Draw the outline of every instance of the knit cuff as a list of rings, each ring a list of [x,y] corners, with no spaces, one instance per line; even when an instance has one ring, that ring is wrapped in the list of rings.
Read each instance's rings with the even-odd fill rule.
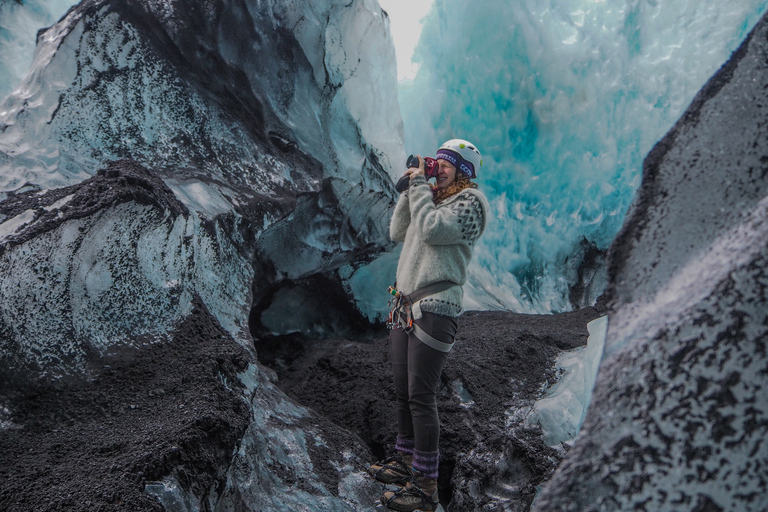
[[[444,316],[453,317],[457,317],[461,314],[463,310],[461,305],[451,302],[443,300],[428,298],[418,302],[419,318],[426,312],[432,313]],[[413,318],[417,319],[415,312],[416,308],[416,303],[413,307],[414,314]]]
[[[409,182],[410,186],[421,184],[426,184],[427,182],[426,178],[424,175],[418,174],[420,175],[412,175]]]
[[[432,478],[436,479],[438,477],[439,455],[439,451],[429,452],[425,452],[414,449],[413,451],[414,457],[413,464],[413,468],[427,478]]]

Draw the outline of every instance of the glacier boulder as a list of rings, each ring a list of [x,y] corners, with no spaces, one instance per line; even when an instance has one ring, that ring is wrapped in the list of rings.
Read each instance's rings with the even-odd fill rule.
[[[768,351],[768,130],[768,18],[764,17],[726,64],[710,79],[672,130],[653,149],[644,160],[643,181],[624,224],[609,252],[609,293],[612,304],[605,349],[590,410],[574,446],[534,506],[535,510],[589,511],[630,510],[762,511],[768,501],[768,448],[764,442],[768,431]]]

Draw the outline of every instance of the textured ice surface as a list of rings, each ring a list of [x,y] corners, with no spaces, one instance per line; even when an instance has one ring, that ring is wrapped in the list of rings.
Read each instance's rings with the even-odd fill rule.
[[[145,487],[145,491],[156,498],[166,510],[171,510],[181,512],[192,512],[201,510],[201,505],[198,499],[193,495],[185,492],[176,478],[171,477],[161,482],[154,482],[148,483]]]
[[[175,3],[146,2],[150,14],[124,15],[139,6],[96,0],[80,5],[42,35],[29,73],[0,106],[0,198],[20,190],[66,186],[81,182],[112,159],[131,158],[159,172],[178,198],[203,221],[233,216],[240,236],[259,237],[259,266],[274,271],[263,284],[334,272],[353,262],[355,269],[387,244],[388,212],[392,205],[392,162],[403,161],[402,128],[397,103],[395,64],[387,18],[373,1],[302,3],[218,2],[215,10],[193,3],[188,10]],[[380,298],[362,299],[359,307],[373,318]],[[208,48],[205,56],[193,50],[201,43]]]
[[[15,1],[10,0],[0,3],[0,100],[10,93],[27,73],[35,51],[36,37],[38,30],[49,26],[63,16],[69,7],[78,2],[71,0],[33,0]]]
[[[370,264],[364,266],[355,272],[347,282],[356,299],[358,307],[366,313],[371,320],[384,318],[388,315],[389,309],[386,293],[388,286],[394,285],[395,277],[395,271],[400,253],[401,246],[398,246],[395,251],[385,253]]]
[[[586,416],[603,353],[607,328],[607,317],[601,317],[588,324],[589,337],[587,346],[564,352],[558,358],[556,366],[562,374],[556,383],[547,392],[546,396],[535,403],[528,420],[540,424],[544,433],[544,441],[550,446],[556,446],[562,443],[572,444]]]
[[[764,441],[768,432],[768,351],[768,171],[768,132],[764,129],[768,121],[768,18],[763,18],[745,43],[702,90],[674,128],[652,149],[644,163],[642,184],[609,254],[609,293],[614,304],[607,333],[606,351],[584,426],[571,451],[537,503],[538,510],[718,510],[763,511],[768,500],[768,447]]]
[[[144,36],[142,25],[132,26],[106,2],[89,2],[89,9],[75,11],[44,34],[29,75],[0,108],[0,120],[5,126],[0,142],[0,148],[15,165],[3,165],[3,190],[15,190],[29,182],[43,187],[70,184],[111,158],[130,156],[148,165],[181,165],[229,177],[244,174],[252,188],[306,188],[306,180],[314,189],[318,173],[371,185],[367,165],[380,165],[388,172],[390,159],[402,160],[402,127],[396,108],[394,57],[385,19],[373,1],[349,4],[330,2],[302,10],[295,5],[245,4],[254,23],[270,16],[294,30],[295,42],[282,41],[280,35],[256,24],[250,27],[239,21],[242,32],[259,31],[260,47],[247,48],[226,37],[214,42],[223,65],[239,70],[252,92],[239,88],[243,110],[234,114],[241,124],[232,122],[226,97],[214,103],[186,77]],[[307,176],[301,176],[278,159],[270,159],[252,138],[270,136],[274,143],[286,148],[297,145],[318,160]],[[184,52],[185,34],[172,28],[178,17],[173,4],[151,5]],[[256,96],[267,101],[270,112],[261,133],[242,123],[260,121]],[[80,20],[86,11],[92,26],[82,33]],[[277,55],[275,59],[259,59],[261,52]],[[289,86],[279,77],[291,73]],[[209,24],[228,21],[213,19]]]
[[[367,311],[384,272],[356,266],[385,245],[391,180],[404,155],[394,95],[394,69],[385,18],[374,2],[144,2],[146,14],[123,17],[139,3],[89,0],[41,35],[31,69],[0,105],[1,290],[4,354],[21,355],[8,363],[35,366],[57,376],[84,369],[89,354],[167,339],[196,295],[226,329],[247,346],[251,294],[318,273],[339,273]],[[473,137],[488,160],[480,179],[495,208],[491,226],[475,257],[467,297],[472,305],[538,311],[567,309],[568,259],[582,235],[602,249],[610,241],[637,186],[639,160],[748,29],[766,3],[556,3],[439,2],[435,23],[425,29],[424,66],[401,106],[409,117],[408,152],[430,153],[444,138]],[[621,510],[681,503],[701,509],[755,510],[765,499],[765,331],[766,216],[764,92],[765,32],[753,56],[741,60],[731,87],[685,119],[684,125],[702,130],[677,132],[654,158],[664,161],[650,180],[631,225],[643,228],[624,237],[623,268],[613,268],[613,292],[619,303],[608,334],[611,359],[603,365],[592,412],[561,478],[561,502],[578,508],[581,498]],[[262,393],[253,395],[254,426],[235,455],[221,507],[235,509],[246,499],[262,510],[311,502],[316,509],[352,510],[364,485],[343,459],[317,479],[312,478],[324,455],[347,453],[330,444],[344,433],[323,437],[313,418],[284,398],[261,375]],[[154,171],[144,181],[120,173],[86,181],[115,158],[133,158]],[[120,190],[131,193],[100,205],[98,199]],[[174,494],[174,475],[155,491]],[[288,309],[275,323],[291,320]]]
[[[245,397],[250,402],[253,413],[252,421],[230,464],[225,485],[212,495],[207,504],[211,509],[253,511],[292,510],[340,512],[352,512],[371,508],[381,487],[358,469],[364,466],[359,456],[361,446],[354,439],[342,447],[333,440],[323,438],[330,433],[318,425],[319,419],[310,411],[290,401],[265,379],[265,374],[252,365],[239,377],[246,386]],[[151,482],[146,487],[146,491],[155,496],[169,510],[191,511],[200,510],[200,500],[179,485],[176,476],[172,475],[161,482]],[[317,478],[322,473],[327,473],[329,468],[333,474],[323,478]],[[327,488],[330,482],[334,482],[335,488]],[[345,437],[343,432],[335,432],[341,438]]]
[[[85,0],[40,36],[30,71],[0,105],[0,337],[4,372],[46,380],[84,377],[107,354],[130,354],[141,347],[170,341],[195,302],[208,311],[238,342],[252,352],[249,318],[253,301],[304,278],[321,275],[338,284],[337,272],[357,266],[387,246],[388,211],[393,204],[392,161],[403,161],[402,126],[396,104],[396,72],[387,19],[374,1],[266,2],[231,0],[180,2]],[[253,423],[220,476],[227,484],[213,490],[183,490],[184,475],[173,474],[146,489],[169,507],[196,508],[203,498],[212,510],[358,510],[373,502],[376,493],[358,471],[368,450],[345,433],[292,403],[262,374],[250,379]]]
[[[238,340],[245,343],[250,339],[247,322],[253,272],[250,262],[235,248],[218,226],[204,226],[196,213],[183,214],[183,207],[157,179],[136,169],[122,167],[61,192],[41,195],[29,193],[27,198],[16,196],[19,203],[35,206],[1,224],[0,255],[3,271],[0,276],[3,307],[0,311],[0,325],[8,335],[3,341],[6,357],[19,356],[14,365],[34,364],[53,377],[87,371],[86,360],[91,352],[103,353],[124,345],[133,346],[167,340],[176,325],[190,312],[192,296],[199,296],[223,326]],[[168,209],[124,200],[153,190],[145,202],[167,202]]]
[[[406,123],[408,152],[431,153],[442,140],[458,135],[475,138],[486,158],[480,181],[495,211],[471,266],[465,305],[469,309],[504,308],[535,313],[569,309],[568,288],[579,279],[574,268],[581,262],[576,248],[583,236],[603,250],[616,233],[638,183],[641,158],[682,111],[707,77],[724,61],[767,5],[764,0],[718,3],[566,2],[486,2],[480,10],[469,1],[443,0],[427,20],[417,59],[423,64],[415,82],[401,84],[401,109]],[[93,164],[128,152],[144,161],[179,164],[218,174],[234,168],[247,174],[246,184],[271,183],[270,187],[313,188],[318,184],[298,177],[277,162],[259,157],[260,151],[238,130],[232,130],[217,111],[191,92],[139,41],[117,44],[118,27],[108,28],[96,43],[103,45],[101,54],[74,59],[51,55],[58,44],[75,45],[51,30],[43,35],[50,42],[40,48],[29,78],[20,84],[19,97],[0,108],[5,125],[23,123],[20,109],[37,120],[19,130],[8,127],[0,143],[21,173],[0,158],[4,191],[45,180],[55,187],[85,178],[81,163]],[[283,80],[252,82],[291,129],[272,130],[274,139],[299,146],[322,163],[325,174],[350,176],[365,159],[378,159],[392,176],[400,172],[404,155],[393,96],[384,101],[370,101],[394,89],[393,52],[376,46],[385,33],[386,21],[370,0],[347,8],[333,2],[312,7],[307,14],[293,4],[275,6],[272,15],[291,28],[310,66],[296,66],[288,95]],[[118,63],[124,76],[77,98],[61,98],[75,68],[92,58],[95,78],[107,63]],[[210,187],[193,172],[171,185],[189,206],[217,214],[223,210],[214,189],[201,205],[191,190]],[[356,303],[368,317],[382,317],[381,296],[364,291],[378,289],[371,279],[375,271],[394,275],[392,259],[354,278],[366,283]],[[71,130],[67,107],[90,112],[94,105],[120,113],[106,125],[98,120]],[[217,49],[231,65],[255,66],[254,57],[234,41],[223,40]],[[261,51],[280,55],[285,45],[257,28]],[[280,63],[261,59],[257,66],[261,77],[279,77],[287,71]],[[8,45],[33,36],[32,24],[9,24],[13,36]],[[174,4],[151,3],[158,17],[169,24],[175,18]],[[345,179],[335,186],[341,195],[355,195],[354,187]],[[332,96],[322,91],[327,69],[330,82],[341,86]],[[179,152],[179,139],[210,151]],[[358,138],[358,130],[368,155],[343,141]],[[68,137],[70,144],[47,146],[40,141]],[[247,3],[248,14],[262,20],[265,12]],[[138,92],[125,91],[128,80],[145,84]],[[438,34],[442,29],[456,34],[448,43]],[[46,59],[55,63],[50,72],[39,69]],[[24,6],[37,13],[44,9],[33,2]],[[363,195],[350,206],[370,204]],[[351,213],[334,222],[361,218]],[[322,264],[326,254],[308,256]],[[321,126],[320,118],[332,120],[327,129]],[[599,274],[592,288],[603,289]],[[12,1],[6,12],[20,12]],[[156,77],[170,74],[169,79],[159,83]]]
[[[568,288],[576,279],[573,269],[579,262],[573,253],[583,237],[606,250],[622,223],[627,208],[639,184],[641,161],[656,141],[671,127],[707,79],[726,61],[768,5],[764,0],[677,2],[615,1],[486,1],[481,4],[466,0],[436,0],[433,12],[427,17],[415,58],[421,66],[414,82],[401,84],[400,96],[408,153],[432,154],[442,141],[458,136],[476,142],[485,159],[478,181],[489,198],[494,213],[488,229],[478,244],[465,295],[469,307],[487,308],[504,307],[519,311],[551,312],[569,309]]]
[[[5,238],[13,234],[22,227],[34,220],[35,216],[35,212],[32,210],[26,210],[16,216],[5,220],[0,225],[0,241]]]

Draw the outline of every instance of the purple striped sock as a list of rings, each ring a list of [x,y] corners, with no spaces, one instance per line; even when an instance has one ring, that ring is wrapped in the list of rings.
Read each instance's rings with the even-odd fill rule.
[[[413,464],[413,468],[418,471],[427,478],[438,478],[439,455],[439,451],[429,452],[425,452],[414,449],[413,451],[414,457]]]
[[[395,448],[398,452],[408,453],[409,454],[413,454],[415,445],[414,439],[402,438],[398,436],[396,441]]]

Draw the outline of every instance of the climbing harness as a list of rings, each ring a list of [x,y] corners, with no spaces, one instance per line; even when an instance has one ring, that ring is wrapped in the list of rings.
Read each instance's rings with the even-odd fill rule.
[[[450,281],[441,281],[423,287],[408,295],[396,289],[397,283],[387,289],[392,298],[388,301],[391,308],[387,323],[387,329],[402,329],[407,333],[413,332],[418,339],[435,350],[449,353],[454,343],[446,343],[438,340],[425,331],[413,321],[412,305],[430,295],[438,293],[459,285]]]

